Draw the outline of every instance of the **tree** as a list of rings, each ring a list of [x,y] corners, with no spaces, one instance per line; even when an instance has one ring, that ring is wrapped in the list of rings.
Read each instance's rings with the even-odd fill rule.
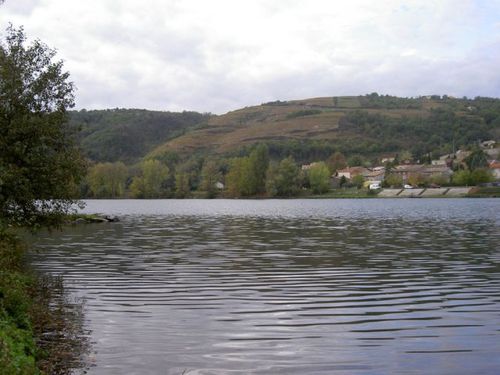
[[[400,162],[404,163],[408,163],[412,161],[413,160],[413,156],[411,152],[408,150],[403,150],[398,156]]]
[[[265,191],[265,184],[266,174],[269,164],[269,153],[268,148],[265,144],[260,144],[249,154],[250,163],[250,167],[252,176],[251,177],[254,183],[251,194],[261,193]]]
[[[487,183],[495,180],[491,172],[486,168],[479,168],[472,171],[471,176],[471,177],[473,184],[477,185],[483,183]]]
[[[128,174],[128,170],[124,163],[120,162],[114,163],[99,163],[89,168],[88,177],[87,177],[91,192],[94,197],[104,198],[105,197],[114,198],[122,196],[125,190],[125,185]]]
[[[169,175],[169,170],[167,166],[155,159],[151,159],[144,161],[141,165],[141,176],[134,177],[131,186],[131,191],[133,196],[139,198],[158,198],[162,196],[164,191],[163,186]]]
[[[63,71],[63,61],[52,62],[56,52],[37,40],[27,46],[26,37],[22,28],[18,29],[8,26],[5,41],[0,41],[0,216],[1,226],[12,225],[23,225],[33,228],[43,225],[49,226],[58,225],[66,214],[72,209],[78,184],[84,174],[85,164],[74,142],[67,125],[67,109],[74,105],[73,84],[68,81],[69,73]]]
[[[176,198],[185,198],[189,196],[190,192],[189,174],[185,172],[177,172],[175,175],[175,189],[176,187],[175,194]]]
[[[269,163],[269,155],[267,145],[258,145],[250,154],[249,156],[234,158],[230,161],[229,171],[226,177],[227,188],[229,195],[234,197],[245,196],[251,196],[265,192],[265,178]]]
[[[456,185],[463,186],[468,186],[473,185],[472,179],[471,176],[471,172],[468,170],[460,170],[456,172],[455,172],[452,178],[452,182]]]
[[[273,163],[269,167],[266,176],[266,191],[271,196],[293,196],[299,191],[300,185],[300,171],[293,158],[289,157],[282,160],[278,165]]]
[[[363,186],[365,181],[364,177],[360,174],[355,176],[351,179],[351,183],[358,189],[361,189]]]
[[[245,194],[246,190],[246,186],[249,182],[247,176],[249,162],[247,157],[240,158],[235,158],[230,161],[229,171],[226,177],[226,183],[228,194],[232,197],[239,197]]]
[[[418,173],[411,173],[408,177],[408,183],[412,186],[416,187],[425,185],[428,181],[422,174]]]
[[[202,179],[200,188],[206,193],[206,198],[214,198],[217,194],[218,190],[216,184],[221,180],[221,174],[219,170],[218,166],[216,162],[212,160],[207,160],[203,165],[201,173]]]
[[[344,155],[340,152],[336,152],[330,156],[327,161],[327,164],[332,174],[336,172],[336,171],[344,168],[347,166],[347,162]]]
[[[392,173],[390,173],[385,176],[383,185],[386,187],[402,187],[403,183],[403,181],[402,177],[398,174]]]
[[[327,193],[330,189],[330,170],[324,162],[320,162],[315,164],[310,168],[309,173],[309,182],[312,189],[314,193],[319,194]]]
[[[357,154],[352,156],[351,156],[348,161],[349,166],[361,166],[364,164],[364,160],[362,156]]]
[[[144,180],[142,176],[136,176],[132,179],[132,183],[130,185],[130,190],[132,197],[137,198],[145,198],[145,193]]]
[[[472,151],[470,155],[465,158],[464,161],[470,171],[472,171],[478,168],[484,168],[488,166],[488,155],[482,150],[478,148],[477,148]]]

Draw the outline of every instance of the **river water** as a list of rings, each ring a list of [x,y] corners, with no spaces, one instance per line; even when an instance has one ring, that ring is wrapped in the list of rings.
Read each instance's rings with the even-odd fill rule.
[[[84,211],[118,215],[122,222],[73,226],[57,232],[38,235],[31,261],[36,268],[63,277],[66,290],[84,301],[85,323],[91,334],[93,349],[89,374],[479,374],[500,374],[500,199],[373,199],[368,200],[140,200],[88,201]]]

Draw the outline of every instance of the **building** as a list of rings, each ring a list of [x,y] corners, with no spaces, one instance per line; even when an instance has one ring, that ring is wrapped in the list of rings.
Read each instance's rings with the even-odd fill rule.
[[[500,162],[495,160],[496,161],[492,161],[489,165],[489,168],[492,173],[492,174],[496,180],[500,180]]]
[[[373,183],[377,182],[381,183],[384,180],[385,176],[385,168],[379,169],[375,169],[375,168],[371,170],[368,170],[362,174],[365,180],[369,182],[373,182]]]
[[[445,165],[449,167],[452,165],[454,155],[452,154],[447,154],[440,157],[439,158],[439,159],[432,160],[431,163],[433,165]]]
[[[484,141],[480,144],[482,148],[487,149],[489,149],[494,148],[494,147],[496,143],[494,140],[487,140],[489,141]]]
[[[399,165],[395,167],[392,171],[392,173],[400,175],[402,178],[404,183],[406,183],[411,175],[420,175],[424,178],[443,177],[441,178],[450,179],[453,173],[453,171],[446,165],[430,165],[412,164],[407,165]]]
[[[424,176],[428,178],[437,177],[441,177],[449,180],[453,174],[453,171],[446,165],[430,165],[428,166],[424,166],[424,167],[420,173],[424,175]]]
[[[303,171],[307,171],[314,167],[316,165],[320,163],[318,162],[312,162],[312,163],[304,165],[301,166],[301,170]]]
[[[406,164],[404,165],[399,165],[392,169],[391,173],[401,176],[402,179],[405,184],[408,180],[409,176],[413,174],[421,174],[422,171],[425,166],[424,165],[416,164]]]
[[[349,180],[358,175],[363,175],[363,173],[367,173],[368,169],[364,167],[348,167],[337,171],[336,176],[336,177],[340,178],[344,177]]]
[[[394,161],[396,157],[394,156],[388,156],[381,159],[381,161],[382,164],[390,163],[394,162]]]

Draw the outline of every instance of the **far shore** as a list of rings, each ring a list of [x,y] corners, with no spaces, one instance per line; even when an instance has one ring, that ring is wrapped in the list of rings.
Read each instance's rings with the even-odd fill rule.
[[[181,200],[186,199],[245,199],[256,200],[279,199],[376,199],[385,199],[394,198],[398,199],[411,198],[429,198],[433,199],[440,198],[500,198],[500,187],[467,187],[453,186],[455,187],[431,188],[414,188],[410,189],[396,188],[392,188],[376,190],[360,189],[336,189],[323,194],[315,194],[310,191],[303,191],[294,196],[273,197],[265,196],[231,197],[221,194],[212,198],[207,198],[203,192],[193,192],[191,195],[184,198],[169,197],[147,198],[113,197],[98,198],[90,197],[80,199],[83,200],[89,199],[96,200],[106,200],[110,199],[117,200],[132,200],[169,199],[177,199]]]

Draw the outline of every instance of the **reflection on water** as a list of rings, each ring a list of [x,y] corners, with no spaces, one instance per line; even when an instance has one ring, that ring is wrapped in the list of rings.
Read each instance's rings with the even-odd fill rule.
[[[77,226],[36,240],[42,252],[33,255],[33,263],[39,268],[63,277],[67,287],[74,295],[85,299],[86,319],[95,344],[96,366],[90,369],[91,374],[208,374],[240,373],[271,374],[370,374],[393,373],[462,374],[498,374],[500,370],[500,224],[498,200],[418,200],[255,201],[90,201],[87,210],[120,215],[123,222]]]

